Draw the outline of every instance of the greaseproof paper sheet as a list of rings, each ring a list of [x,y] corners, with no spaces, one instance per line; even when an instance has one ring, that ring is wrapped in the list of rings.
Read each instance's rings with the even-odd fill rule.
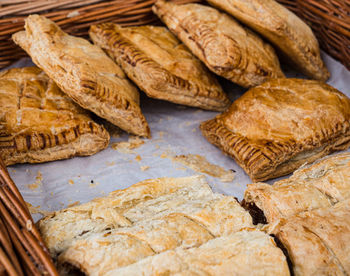
[[[234,160],[226,156],[218,149],[209,143],[200,133],[199,124],[204,121],[213,118],[217,113],[178,105],[148,98],[141,91],[141,108],[151,128],[152,139],[139,139],[122,132],[118,135],[112,135],[109,147],[105,150],[93,156],[87,157],[77,157],[72,159],[39,164],[21,164],[8,167],[10,174],[20,190],[25,200],[32,205],[31,212],[47,212],[61,209],[76,204],[86,202],[94,198],[103,196],[114,190],[126,188],[133,184],[146,179],[164,177],[180,177],[201,174],[178,162],[175,162],[173,157],[177,155],[199,155],[205,157],[209,163],[219,166],[226,170],[235,170],[234,181],[222,182],[220,178],[204,174],[215,192],[227,194],[242,199],[247,184],[251,183],[250,179]],[[328,83],[350,97],[350,72],[338,62],[327,55],[323,54],[324,59],[332,75]],[[246,91],[227,81],[222,80],[223,87],[232,100],[236,99]],[[29,59],[23,59],[10,67],[20,67],[33,65]],[[302,77],[289,69],[283,68],[288,77]],[[35,220],[40,218],[41,214],[33,214]],[[273,183],[276,179],[268,182]]]

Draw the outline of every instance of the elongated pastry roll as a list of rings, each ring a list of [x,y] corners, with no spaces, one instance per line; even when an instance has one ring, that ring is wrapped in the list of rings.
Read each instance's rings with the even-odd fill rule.
[[[25,31],[18,32],[13,35],[13,40],[27,52],[31,57],[34,63],[44,71],[62,90],[65,93],[81,106],[95,113],[99,116],[106,119],[126,131],[137,135],[149,137],[150,133],[148,125],[139,107],[139,94],[136,88],[127,80],[125,75],[119,67],[98,47],[81,38],[71,36],[62,31],[54,22],[42,16],[36,15],[30,15],[26,20]]]
[[[276,182],[272,185],[262,183],[250,184],[245,192],[244,200],[247,207],[251,210],[251,214],[255,215],[255,222],[262,222],[265,218],[267,223],[273,223],[282,218],[287,218],[295,215],[299,213],[319,208],[330,207],[336,203],[343,201],[350,198],[350,153],[346,153],[328,157],[310,166],[296,171],[290,178]],[[258,217],[259,213],[264,216]]]
[[[149,96],[153,98],[165,100],[176,103],[211,110],[223,111],[230,106],[230,101],[215,78],[198,59],[194,57],[190,51],[164,27],[149,26],[131,27],[122,27],[115,24],[107,23],[91,26],[89,34],[93,41],[104,50],[118,63],[128,76],[132,80]]]
[[[62,210],[44,218],[38,224],[41,234],[53,257],[57,258],[62,267],[66,264],[71,264],[89,275],[105,275],[112,270],[135,263],[146,257],[155,255],[168,250],[197,247],[217,237],[230,235],[246,228],[254,228],[251,217],[248,212],[243,209],[235,198],[213,193],[203,177],[196,176],[185,178],[164,178],[140,182],[124,190],[116,191],[106,197],[94,200],[88,203]]]
[[[153,10],[175,35],[202,61],[215,73],[244,87],[250,87],[258,85],[271,78],[285,77],[280,68],[278,59],[273,48],[248,29],[242,26],[231,17],[212,8],[207,6],[196,4],[188,4],[180,5],[162,0],[158,0],[153,7]]]
[[[220,148],[227,154],[235,159],[240,166],[244,169],[254,182],[262,181],[288,174],[306,163],[310,163],[332,152],[347,149],[350,145],[350,98],[328,85],[318,81],[297,79],[273,79],[259,86],[251,89],[233,103],[227,111],[213,119],[201,124],[202,133],[209,141]]]
[[[284,245],[287,250],[293,265],[294,274],[297,276],[302,275],[348,275],[350,272],[350,247],[349,243],[350,237],[350,200],[348,199],[335,205],[331,208],[327,207],[307,212],[301,213],[293,217],[286,219],[282,219],[279,224],[271,227],[270,232],[278,237],[278,238]]]
[[[26,68],[16,68],[0,72],[0,156],[7,166],[18,163],[38,163],[68,158],[76,156],[85,156],[95,154],[108,146],[110,136],[104,127],[94,122],[86,111],[81,108],[59,89],[55,83],[40,69],[36,67],[28,67]]]
[[[224,10],[254,30],[262,35],[271,42],[287,57],[289,62],[293,64],[306,75],[314,79],[325,81],[329,78],[329,73],[321,58],[320,53],[319,44],[310,27],[294,14],[282,5],[273,0],[208,0],[209,3],[219,8]]]

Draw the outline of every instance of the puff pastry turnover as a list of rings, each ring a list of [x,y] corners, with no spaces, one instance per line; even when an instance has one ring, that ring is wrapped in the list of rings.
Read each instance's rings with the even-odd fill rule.
[[[37,67],[28,67],[0,72],[0,155],[7,166],[17,163],[37,163],[79,156],[91,155],[107,147],[109,142],[109,134],[103,127],[93,122],[87,113],[62,92],[48,76]]]
[[[284,180],[278,181],[272,185],[262,183],[250,184],[245,192],[244,200],[247,207],[251,210],[251,214],[257,215],[262,212],[265,217],[267,223],[273,223],[282,218],[287,218],[302,212],[324,207],[329,207],[350,197],[350,152],[329,157],[308,167],[297,170],[290,178]],[[263,222],[263,217],[256,217],[256,222]]]
[[[320,53],[319,44],[310,27],[292,12],[274,0],[206,0],[210,3],[224,10],[254,30],[262,35],[270,41],[287,57],[289,61],[297,67],[306,75],[314,79],[325,81],[329,78],[329,73],[321,58]]]
[[[35,15],[31,15],[26,20],[25,27],[26,31],[22,31],[13,35],[13,40],[25,50],[31,57],[34,63],[46,72],[49,77],[54,80],[61,89],[83,108],[90,110],[126,131],[138,135],[148,137],[150,133],[148,125],[139,107],[139,95],[137,89],[127,80],[125,75],[119,67],[97,46],[93,45],[86,40],[81,38],[71,36],[65,33],[53,22],[43,16]]]
[[[227,14],[221,13],[215,9],[207,6],[196,4],[190,4],[178,5],[168,1],[160,0],[153,6],[153,10],[175,35],[201,60],[215,73],[232,81],[244,87],[250,87],[258,85],[271,78],[285,77],[280,68],[278,59],[273,48],[248,29],[242,26]]]
[[[329,85],[317,81],[296,79],[274,79],[248,91],[231,106],[228,111],[207,122],[202,123],[201,130],[206,138],[236,160],[241,167],[249,174],[253,181],[260,181],[288,174],[295,170],[305,163],[310,163],[334,151],[348,148],[350,144],[350,99]]]
[[[39,221],[39,228],[46,243],[52,255],[57,258],[61,265],[67,263],[77,267],[88,275],[97,275],[120,274],[119,269],[138,262],[148,257],[163,256],[158,254],[171,250],[184,250],[198,247],[218,237],[231,235],[244,229],[253,229],[252,218],[239,204],[233,197],[213,193],[203,177],[196,176],[184,178],[164,178],[144,181],[136,184],[124,190],[115,191],[108,196],[58,212]],[[275,246],[270,261],[264,257],[256,262],[268,261],[274,269],[285,271],[286,262],[282,252]],[[259,239],[267,247],[268,255],[273,246],[267,236]],[[170,265],[174,259],[165,257],[164,260]],[[214,242],[215,248],[220,249]],[[223,242],[230,242],[229,238]],[[253,242],[246,248],[253,246]]]
[[[301,213],[294,217],[287,219],[282,219],[279,224],[270,230],[271,233],[275,234],[284,245],[288,252],[293,265],[293,269],[296,276],[301,275],[349,275],[350,271],[350,247],[349,243],[350,237],[350,201],[348,199],[337,204],[330,208],[322,208],[308,212]]]
[[[229,107],[230,103],[229,99],[223,91],[218,82],[198,59],[164,27],[146,26],[124,28],[115,24],[109,23],[91,26],[89,34],[93,41],[110,55],[121,67],[131,80],[133,80],[148,96],[190,106],[199,107],[204,109],[222,111]]]

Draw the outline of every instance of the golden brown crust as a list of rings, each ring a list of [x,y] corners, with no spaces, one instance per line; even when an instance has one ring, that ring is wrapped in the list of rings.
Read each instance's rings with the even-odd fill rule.
[[[268,223],[273,223],[282,218],[287,218],[302,212],[324,207],[329,207],[350,197],[350,153],[345,153],[325,158],[325,159],[306,168],[303,168],[295,172],[290,178],[279,181],[271,185],[261,183],[249,184],[244,197],[246,203],[253,203],[263,211]]]
[[[36,15],[31,15],[26,20],[25,31],[14,34],[13,39],[19,45],[32,57],[33,62],[46,72],[50,78],[54,80],[60,88],[82,107],[90,110],[114,124],[127,131],[137,135],[149,137],[150,133],[147,123],[139,107],[139,95],[137,89],[127,80],[125,75],[117,65],[98,47],[81,38],[70,36],[62,31],[55,23],[42,16]]]
[[[282,219],[279,224],[271,228],[270,232],[276,235],[281,241],[287,249],[292,262],[295,275],[348,275],[350,272],[350,261],[349,257],[350,251],[349,241],[350,237],[350,202],[349,199],[335,205],[331,208],[327,207],[303,213],[287,219]]]
[[[60,90],[52,80],[37,67],[20,68],[12,69],[0,73],[0,155],[7,166],[17,163],[36,163],[56,160],[78,156],[91,155],[107,147],[109,142],[109,134],[103,127],[92,121],[87,112],[82,109]]]
[[[329,78],[329,73],[321,58],[320,53],[319,44],[310,27],[306,24],[297,16],[286,8],[274,0],[208,0],[208,2],[224,10],[268,39],[278,48],[282,51],[289,61],[299,68],[305,74],[314,79],[325,81]]]
[[[91,26],[89,34],[92,40],[109,54],[135,83],[149,96],[155,98],[165,100],[184,105],[199,107],[204,109],[222,111],[229,107],[230,102],[227,96],[222,90],[218,82],[192,53],[182,44],[164,27],[146,26],[123,28],[115,24],[109,23]]]
[[[350,146],[350,99],[330,86],[317,81],[294,79],[274,79],[248,91],[231,106],[229,110],[213,119],[201,124],[202,134],[212,143],[220,148],[226,153],[235,159],[238,163],[249,175],[253,181],[260,181],[288,174],[306,163],[310,163],[334,151],[346,149]]]
[[[178,5],[164,0],[158,0],[152,9],[168,27],[198,58],[204,62],[211,71],[236,83],[244,87],[250,87],[258,85],[271,78],[284,77],[279,65],[278,59],[272,47],[246,28],[242,26],[231,17],[210,7],[197,4]]]
[[[39,221],[38,225],[43,238],[51,253],[54,257],[58,256],[60,264],[71,263],[90,275],[104,275],[108,272],[136,262],[148,256],[152,256],[168,250],[173,250],[177,248],[190,248],[197,247],[217,237],[230,235],[247,228],[253,228],[252,220],[249,213],[245,211],[233,197],[213,193],[203,177],[196,176],[184,178],[166,178],[143,181],[126,189],[113,192],[109,196],[57,212]],[[283,259],[284,255],[278,255]],[[283,262],[278,265],[284,266]]]

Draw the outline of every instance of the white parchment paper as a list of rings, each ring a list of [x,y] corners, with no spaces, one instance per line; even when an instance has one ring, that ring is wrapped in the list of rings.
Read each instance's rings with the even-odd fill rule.
[[[169,157],[180,154],[198,154],[206,157],[208,161],[227,169],[232,169],[236,171],[236,176],[232,183],[222,182],[217,178],[206,175],[208,180],[214,191],[231,195],[241,199],[247,184],[251,183],[250,179],[240,167],[230,158],[226,156],[218,149],[206,141],[199,129],[199,125],[202,121],[213,118],[217,113],[177,105],[162,101],[152,100],[141,94],[141,104],[142,110],[150,126],[152,134],[152,139],[144,139],[144,144],[137,148],[125,153],[115,150],[110,146],[105,150],[91,157],[79,157],[67,160],[32,165],[32,164],[17,165],[9,167],[10,174],[19,188],[25,200],[34,206],[41,210],[49,211],[58,210],[73,204],[86,202],[96,197],[102,196],[114,190],[125,188],[133,184],[146,179],[162,177],[180,177],[193,175],[198,173],[172,161]],[[338,62],[327,55],[323,54],[324,59],[332,75],[328,83],[344,93],[350,97],[350,72]],[[244,90],[235,85],[223,80],[222,83],[225,90],[233,101],[243,94]],[[125,133],[121,133],[120,137],[111,139],[111,144],[122,141],[128,141],[129,135]],[[10,67],[20,67],[32,65],[30,59],[23,59]],[[283,68],[289,77],[298,76],[287,68]],[[33,218],[37,219],[41,216],[36,214]],[[274,179],[268,183],[274,183]]]

